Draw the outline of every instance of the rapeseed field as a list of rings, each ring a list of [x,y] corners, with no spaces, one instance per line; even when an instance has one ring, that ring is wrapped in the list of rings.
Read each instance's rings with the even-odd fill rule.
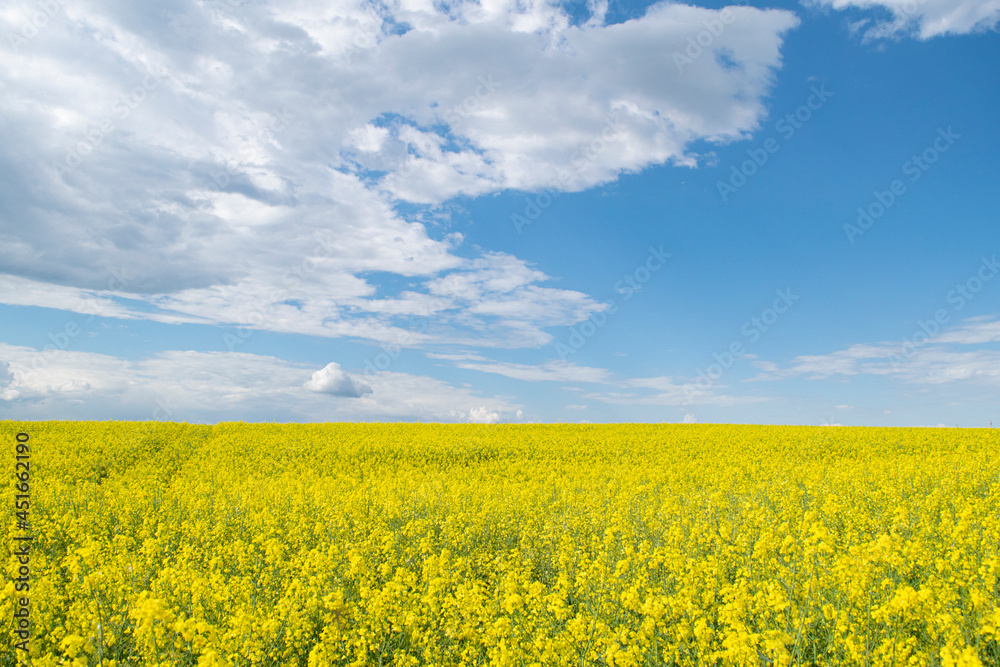
[[[0,422],[6,456],[7,568],[0,608],[6,632],[1,664],[60,665],[304,665],[573,665],[856,665],[969,667],[1000,664],[1000,437],[992,430],[676,425],[181,424],[124,422]],[[28,508],[16,514],[17,496],[27,496]],[[26,613],[30,638],[17,635]],[[17,440],[25,463],[15,468]]]

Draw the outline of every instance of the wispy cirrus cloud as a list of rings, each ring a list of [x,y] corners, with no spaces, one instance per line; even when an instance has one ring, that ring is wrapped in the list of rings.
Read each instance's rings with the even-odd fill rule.
[[[870,375],[894,377],[913,384],[940,384],[962,381],[972,381],[990,384],[1000,383],[1000,349],[995,349],[995,344],[1000,343],[1000,320],[993,317],[977,317],[966,320],[955,327],[935,335],[919,335],[896,342],[886,341],[870,344],[856,344],[831,353],[795,356],[785,367],[773,363],[756,364],[760,371],[752,380],[781,380],[799,377],[822,380],[837,376],[851,376]]]
[[[662,376],[631,378],[619,378],[608,369],[583,366],[564,360],[552,360],[538,364],[499,362],[479,357],[473,360],[458,358],[451,359],[456,367],[464,369],[499,375],[528,382],[560,382],[571,386],[566,388],[580,391],[583,398],[614,405],[686,405],[701,404],[732,405],[757,402],[767,399],[759,397],[741,396],[722,393],[723,386],[706,386],[698,384],[695,379],[685,380],[676,377]],[[449,358],[454,355],[427,355],[436,358]],[[594,385],[584,389],[574,386],[579,384]],[[572,409],[582,409],[579,403],[575,405]]]
[[[562,360],[553,360],[539,365],[489,361],[476,362],[472,361],[455,361],[455,366],[464,369],[496,374],[520,380],[530,381],[576,382],[593,383],[606,382],[611,379],[612,375],[607,369],[581,366]]]

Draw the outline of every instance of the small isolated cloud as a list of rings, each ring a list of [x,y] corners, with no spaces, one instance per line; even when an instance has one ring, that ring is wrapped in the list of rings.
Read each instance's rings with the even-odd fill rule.
[[[694,414],[690,413],[686,413],[683,419],[683,423],[691,424],[692,423],[696,423],[696,418]]]
[[[314,392],[344,397],[359,398],[364,395],[372,393],[371,387],[364,382],[351,377],[336,362],[331,362],[322,369],[313,373],[311,379],[302,385],[307,389]]]
[[[958,35],[995,29],[1000,19],[1000,4],[995,0],[818,0],[818,4],[827,5],[835,9],[841,10],[851,7],[865,9],[878,8],[891,14],[891,20],[870,17],[849,23],[852,32],[861,33],[865,40],[870,40],[913,36],[922,40],[944,35]]]
[[[500,418],[500,413],[491,410],[487,407],[481,406],[479,407],[470,408],[467,419],[471,422],[480,423],[497,423]]]
[[[565,409],[570,410],[575,410],[582,411],[587,409],[587,406],[582,404],[569,404],[565,406]]]

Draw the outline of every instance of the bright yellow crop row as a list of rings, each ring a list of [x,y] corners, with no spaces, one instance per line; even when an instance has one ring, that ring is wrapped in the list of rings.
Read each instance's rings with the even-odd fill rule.
[[[334,424],[316,425],[0,422],[8,481],[13,479],[15,434],[26,431],[31,444],[31,665],[38,665],[658,665],[1000,665],[1000,438],[994,430],[830,428],[690,425],[444,425]],[[7,573],[0,614],[9,631],[17,601],[13,483],[5,485]],[[7,633],[0,665],[14,664],[14,635]]]

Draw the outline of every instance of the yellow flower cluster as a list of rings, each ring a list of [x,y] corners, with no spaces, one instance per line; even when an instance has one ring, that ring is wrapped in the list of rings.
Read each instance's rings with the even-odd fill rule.
[[[31,434],[31,637],[27,657],[4,643],[2,665],[24,658],[34,666],[196,665],[206,667],[257,665],[456,665],[751,666],[819,665],[975,667],[1000,664],[1000,438],[994,430],[834,428],[710,425],[608,425],[216,424],[0,422],[0,435],[10,444],[20,430]],[[0,617],[8,628],[20,594],[8,583],[0,596]],[[19,572],[8,522],[7,582]],[[5,504],[13,514],[14,485],[5,485]]]

